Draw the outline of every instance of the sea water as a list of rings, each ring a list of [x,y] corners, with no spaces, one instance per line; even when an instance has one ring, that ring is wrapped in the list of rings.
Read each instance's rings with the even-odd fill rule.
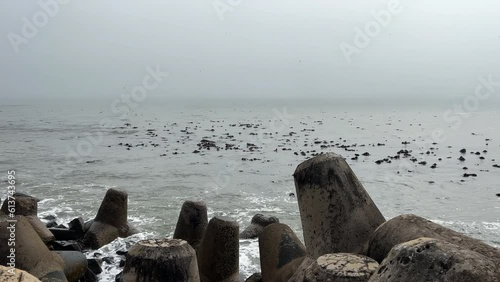
[[[261,213],[278,217],[281,222],[287,224],[302,238],[300,217],[292,174],[299,163],[323,152],[336,152],[345,158],[385,217],[389,219],[400,214],[414,213],[496,246],[500,245],[500,206],[499,189],[500,169],[492,166],[500,163],[499,107],[485,102],[474,112],[454,111],[453,104],[461,101],[444,101],[418,105],[412,102],[398,103],[391,101],[308,101],[304,100],[192,101],[146,101],[122,112],[112,108],[112,100],[29,102],[0,105],[0,173],[6,191],[0,197],[4,199],[7,191],[7,170],[15,170],[18,181],[17,191],[39,197],[39,216],[55,215],[58,223],[66,224],[75,217],[81,216],[86,220],[94,218],[107,188],[125,189],[129,195],[128,218],[142,232],[127,239],[119,239],[86,256],[115,257],[114,262],[104,263],[100,281],[114,281],[114,276],[120,272],[118,250],[125,250],[140,239],[172,236],[182,203],[186,200],[202,200],[207,203],[209,216],[226,215],[239,222],[241,231],[249,224],[253,215]],[[240,240],[240,272],[244,278],[259,270],[259,253],[257,240]],[[391,160],[401,150],[409,150],[411,157]],[[217,147],[206,148],[198,145],[203,140],[213,141]],[[464,173],[475,173],[477,177],[464,177]],[[467,154],[458,152],[465,147]],[[466,161],[457,160],[462,155]],[[385,159],[380,165],[375,162]]]

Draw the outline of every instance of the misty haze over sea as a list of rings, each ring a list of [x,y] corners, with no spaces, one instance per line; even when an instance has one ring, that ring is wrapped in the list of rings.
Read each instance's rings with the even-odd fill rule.
[[[442,0],[262,1],[197,0],[193,1],[77,1],[43,0],[0,2],[0,181],[7,183],[7,170],[16,169],[17,191],[37,197],[39,217],[52,216],[65,225],[77,216],[92,220],[106,191],[115,187],[129,192],[128,218],[142,232],[127,239],[119,239],[96,252],[117,258],[111,263],[105,262],[99,281],[113,281],[121,269],[116,252],[144,238],[172,237],[182,203],[186,200],[202,200],[207,203],[209,219],[218,214],[235,218],[242,230],[257,212],[277,217],[303,239],[301,222],[292,174],[299,163],[325,152],[342,154],[386,219],[410,212],[500,247],[500,133],[498,123],[500,116],[500,4],[499,0],[461,1]],[[240,272],[243,279],[260,270],[258,240],[240,240]]]

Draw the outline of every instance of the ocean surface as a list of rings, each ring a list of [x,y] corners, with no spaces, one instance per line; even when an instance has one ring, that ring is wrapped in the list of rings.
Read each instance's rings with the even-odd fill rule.
[[[18,181],[17,191],[39,197],[39,216],[55,215],[58,223],[66,224],[75,217],[82,216],[86,220],[93,218],[107,189],[120,187],[129,193],[129,219],[142,232],[128,239],[119,239],[97,251],[104,256],[116,256],[115,263],[104,263],[100,281],[114,281],[120,259],[114,253],[144,238],[172,236],[182,203],[186,200],[203,200],[208,204],[209,216],[220,215],[232,217],[240,223],[240,232],[248,225],[253,215],[261,213],[278,217],[281,222],[287,224],[302,238],[300,218],[296,198],[289,194],[295,192],[292,174],[299,163],[321,152],[334,152],[344,156],[387,220],[400,214],[414,213],[496,246],[500,245],[500,178],[500,169],[494,166],[500,163],[500,106],[483,101],[474,112],[458,111],[453,106],[463,100],[431,101],[426,104],[398,103],[389,100],[368,102],[279,100],[217,101],[145,101],[126,108],[119,108],[110,100],[0,104],[0,176],[5,190],[0,197],[5,199],[7,170],[15,170]],[[240,272],[244,278],[260,270],[257,240],[240,240]],[[464,173],[477,175],[464,178]]]

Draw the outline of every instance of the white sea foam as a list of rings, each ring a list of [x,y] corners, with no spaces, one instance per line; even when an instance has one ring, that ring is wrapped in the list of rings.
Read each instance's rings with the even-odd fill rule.
[[[252,239],[250,240],[240,240],[240,253],[239,258],[240,272],[241,276],[247,278],[254,273],[260,272],[260,261],[258,239]]]
[[[155,237],[152,233],[139,233],[126,238],[119,238],[97,250],[86,253],[87,258],[92,258],[101,259],[107,257],[112,258],[109,263],[103,261],[102,267],[103,271],[98,277],[99,281],[104,282],[115,281],[115,277],[123,270],[122,267],[119,267],[120,261],[124,259],[124,257],[115,253],[118,251],[126,251],[136,243],[141,240]]]
[[[86,253],[86,257],[89,258],[101,259],[106,257],[109,258],[112,263],[103,262],[102,266],[103,272],[97,276],[100,282],[106,282],[115,281],[115,277],[124,269],[119,266],[121,260],[125,260],[124,256],[118,255],[116,251],[125,251],[141,240],[143,240],[157,237],[152,233],[139,233],[127,238],[119,238],[97,250]],[[239,256],[240,276],[246,278],[253,274],[253,273],[260,272],[259,253],[258,239],[240,240],[240,252]]]

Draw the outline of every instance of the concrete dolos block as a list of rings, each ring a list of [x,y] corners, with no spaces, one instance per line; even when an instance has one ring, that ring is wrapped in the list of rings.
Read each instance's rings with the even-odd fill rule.
[[[239,226],[237,222],[229,218],[216,216],[210,220],[200,246],[198,258],[201,282],[239,282]]]
[[[40,282],[40,280],[35,277],[27,272],[22,270],[16,269],[14,269],[0,265],[0,282]]]
[[[306,248],[309,256],[317,259],[320,255],[332,253],[349,253],[366,254],[368,242],[376,228],[386,221],[354,173],[344,159],[339,155],[332,153],[327,153],[315,157],[300,164],[295,170],[294,177]]]
[[[406,281],[419,282],[436,281],[447,282],[500,281],[500,272],[499,265],[495,260],[478,253],[469,249],[466,249],[439,239],[422,238],[396,245],[382,262],[376,273],[371,277],[370,282],[393,282]]]
[[[196,253],[195,251],[186,241],[178,239],[153,239],[140,241],[129,250],[126,256],[126,260],[122,276],[122,282],[200,282]]]
[[[196,251],[204,235],[206,228],[208,224],[207,207],[205,203],[201,201],[199,202],[187,201],[183,203],[176,226],[173,239],[181,239],[187,241]]]
[[[296,259],[305,257],[306,251],[304,246],[289,226],[279,223],[273,223],[264,228],[263,232],[259,237],[259,247],[262,276],[262,281],[273,281],[276,277],[278,272],[284,267]],[[291,276],[294,272],[285,274]],[[279,276],[286,276],[282,274]]]
[[[95,218],[88,229],[84,237],[83,241],[85,245],[93,249],[97,249],[111,242],[119,237],[127,237],[137,232],[127,221],[128,194],[124,191],[113,189],[108,189]]]
[[[368,257],[360,255],[343,253],[337,253],[335,254],[327,254],[320,257],[315,261],[305,270],[304,277],[304,281],[313,282],[320,282],[324,281],[335,282],[367,282],[377,269],[379,265],[376,261]]]
[[[14,207],[14,213],[12,214],[18,215],[25,216],[36,232],[45,244],[54,240],[55,237],[41,220],[37,216],[39,199],[25,194],[19,193],[15,193],[10,199],[6,199],[3,203],[1,210],[2,213],[7,215],[11,213],[8,209],[9,209],[9,205]],[[10,200],[11,202],[13,197],[13,203],[9,203]]]
[[[14,223],[8,221],[13,219],[5,215],[0,215],[0,253],[6,255],[0,257],[0,264],[5,265],[9,262],[8,255],[11,247],[8,244],[11,234],[8,228],[15,225],[15,264],[17,268],[24,270],[41,280],[50,279],[54,282],[66,282],[67,280],[64,274],[64,262],[62,258],[55,253],[51,252],[40,238],[28,221],[24,216],[16,216],[14,219],[18,221]]]
[[[446,241],[462,247],[463,248],[469,249],[494,259],[500,264],[500,250],[481,241],[470,237],[415,215],[410,214],[398,216],[381,225],[375,232],[370,242],[367,255],[375,259],[376,261],[381,262],[395,245],[416,239],[422,237],[434,238]]]

